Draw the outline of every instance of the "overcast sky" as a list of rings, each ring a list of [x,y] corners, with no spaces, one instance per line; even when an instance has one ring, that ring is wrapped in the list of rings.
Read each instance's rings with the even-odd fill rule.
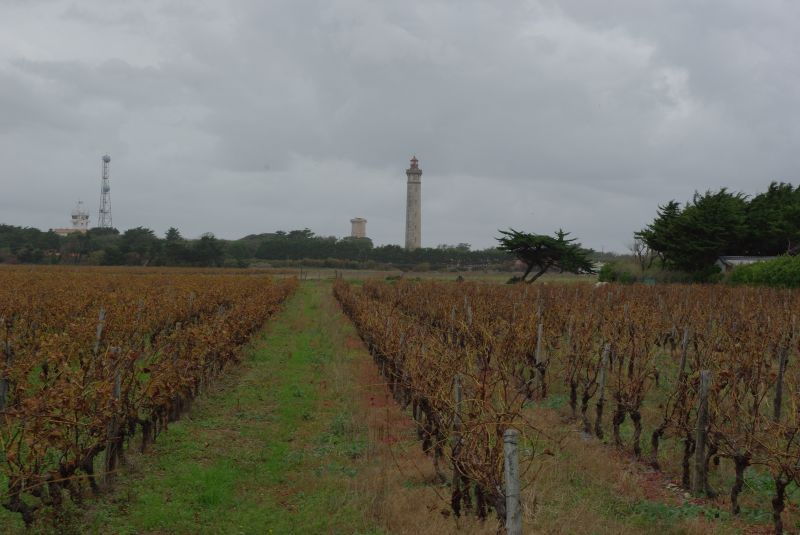
[[[405,174],[409,158],[416,153],[423,171],[423,246],[467,242],[478,248],[492,245],[500,227],[548,234],[562,226],[589,247],[620,251],[667,199],[688,200],[694,191],[726,186],[748,193],[763,191],[773,179],[800,183],[800,2],[790,0],[446,1],[420,0],[0,0],[0,222],[43,228],[67,226],[70,211],[79,198],[90,207],[93,225],[97,220],[101,155],[111,154],[112,212],[116,227],[148,226],[160,234],[175,225],[189,238],[211,231],[221,238],[307,227],[322,235],[348,235],[351,217],[366,217],[368,234],[377,244],[404,242]]]

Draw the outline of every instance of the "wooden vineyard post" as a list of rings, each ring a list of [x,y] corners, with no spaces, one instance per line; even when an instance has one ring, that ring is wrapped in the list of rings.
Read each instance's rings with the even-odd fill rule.
[[[7,398],[10,387],[7,377],[8,369],[9,371],[12,358],[12,350],[10,342],[7,341],[2,343],[2,357],[4,365],[0,370],[0,411],[4,410],[7,402]]]
[[[116,461],[117,453],[119,428],[116,414],[112,417],[108,426],[105,452],[104,473],[104,483],[107,484],[111,482],[113,472],[116,466]],[[115,374],[112,396],[115,402],[119,402],[121,395],[121,378],[118,370]]]
[[[168,422],[176,421],[179,417],[179,413],[180,395],[176,393],[172,396],[168,416]],[[177,372],[178,368],[178,357],[183,348],[179,337],[178,340],[179,347],[172,350],[171,359],[173,372]],[[182,322],[176,322],[175,327],[175,333],[178,333],[182,329]],[[211,374],[207,374],[209,382]]]
[[[0,380],[0,412],[4,411],[5,409],[7,393],[8,393],[8,380],[3,376]]]
[[[610,344],[606,343],[603,349],[600,365],[598,382],[598,400],[596,406],[596,417],[594,430],[596,435],[599,439],[603,439],[602,419],[605,397],[606,372],[610,351]]]
[[[460,445],[461,439],[462,415],[461,417],[462,403],[462,392],[461,375],[457,373],[454,377],[453,387],[454,403],[453,437],[452,445],[454,450]]]
[[[685,381],[684,376],[686,365],[688,351],[689,337],[689,328],[685,327],[683,332],[683,336],[681,344],[681,356],[679,368],[678,381],[680,385]]]
[[[535,361],[538,365],[542,360],[542,345],[543,327],[543,323],[539,322],[537,329],[537,341],[535,351]]]
[[[454,414],[453,412],[453,428],[451,445],[453,474],[452,479],[452,490],[451,505],[456,515],[460,515],[462,499],[468,505],[469,503],[468,499],[469,487],[464,488],[464,478],[459,464],[460,460],[462,433],[462,387],[460,374],[455,374],[453,382]]]
[[[544,398],[546,394],[545,375],[544,361],[542,353],[543,337],[543,323],[539,322],[537,329],[537,339],[534,357],[534,368],[536,376],[536,389],[538,389],[540,397]]]
[[[700,384],[695,444],[694,476],[692,482],[692,492],[697,495],[706,491],[706,482],[707,480],[706,449],[708,426],[708,396],[711,378],[710,370],[702,370],[700,376]]]
[[[105,310],[101,307],[99,311],[98,324],[97,323],[95,344],[93,350],[93,354],[96,358],[98,356],[104,328],[105,322]]]
[[[519,434],[516,429],[507,429],[504,433],[503,437],[504,441],[504,458],[506,513],[506,519],[505,526],[507,535],[522,535],[522,519],[520,499],[520,490],[518,448],[518,438]]]
[[[780,421],[782,406],[782,398],[783,382],[790,348],[786,347],[780,350],[779,361],[779,368],[776,380],[775,393],[773,404],[773,417],[776,422]]]

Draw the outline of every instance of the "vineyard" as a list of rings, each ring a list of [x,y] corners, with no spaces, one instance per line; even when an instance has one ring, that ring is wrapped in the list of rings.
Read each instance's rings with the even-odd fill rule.
[[[486,518],[492,510],[506,520],[509,492],[507,446],[509,431],[519,436],[523,486],[534,484],[541,465],[558,452],[558,441],[538,426],[531,408],[563,395],[568,414],[585,440],[607,440],[613,448],[665,473],[694,495],[716,500],[735,516],[743,514],[743,506],[770,510],[776,533],[783,533],[785,517],[791,514],[788,497],[800,480],[800,372],[796,318],[800,308],[800,294],[790,291],[699,286],[630,286],[546,285],[515,287],[463,283],[409,282],[368,282],[359,287],[338,280],[333,289],[346,314],[352,319],[401,407],[411,407],[423,448],[430,454],[439,479],[450,484],[452,513]],[[767,499],[745,491],[749,472],[771,481]]]
[[[246,491],[232,503],[244,503],[258,533],[263,493],[274,495],[275,509],[264,509],[276,525],[324,526],[326,515],[345,510],[341,526],[357,526],[364,507],[346,509],[337,501],[354,473],[367,468],[381,474],[404,454],[404,436],[375,408],[376,388],[391,391],[398,416],[408,424],[414,451],[433,461],[423,479],[401,472],[392,488],[368,480],[362,503],[374,503],[376,492],[385,492],[387,504],[401,495],[444,521],[484,533],[499,518],[512,534],[523,523],[535,526],[547,474],[553,475],[566,455],[595,455],[584,464],[624,468],[617,458],[660,476],[660,485],[686,503],[709,504],[707,523],[724,510],[726,527],[760,534],[771,519],[775,533],[795,530],[800,519],[795,501],[800,477],[800,342],[797,331],[800,294],[794,291],[706,286],[594,286],[581,284],[501,285],[463,282],[407,281],[334,282],[332,293],[370,352],[382,380],[369,379],[356,358],[342,356],[356,347],[369,358],[331,296],[329,283],[298,283],[294,278],[275,282],[256,270],[64,269],[3,269],[0,303],[0,498],[17,522],[29,524],[112,488],[124,461],[149,448],[192,403],[219,380],[226,367],[241,360],[248,341],[285,302],[292,312],[270,322],[283,346],[268,342],[269,353],[242,385],[244,395],[233,394],[230,424],[200,427],[220,434],[214,455],[206,443],[197,454],[224,467],[240,466]],[[214,509],[214,499],[194,497],[180,503],[206,519],[227,518],[238,526],[237,512]],[[347,407],[345,392],[355,404],[360,398],[375,419],[369,441],[363,437],[364,415]],[[170,522],[163,519],[139,529],[171,533]],[[231,459],[225,453],[230,436],[242,436]],[[251,427],[244,435],[229,435],[241,421]],[[302,502],[310,509],[306,517],[295,516]],[[570,528],[566,518],[562,532],[594,531]],[[559,523],[569,509],[555,509]],[[372,458],[383,443],[390,451]],[[180,488],[188,496],[203,489]]]
[[[58,508],[67,497],[78,504],[88,492],[96,493],[117,469],[127,447],[147,448],[229,364],[237,361],[246,342],[281,305],[297,286],[295,278],[275,283],[263,275],[241,272],[170,270],[36,269],[4,268],[0,290],[0,477],[8,486],[1,492],[4,508],[20,514],[30,524],[41,507]]]

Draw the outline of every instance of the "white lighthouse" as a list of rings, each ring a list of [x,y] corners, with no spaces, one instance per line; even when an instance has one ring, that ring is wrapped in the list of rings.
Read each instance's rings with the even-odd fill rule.
[[[413,250],[421,247],[421,181],[422,171],[419,167],[417,158],[413,156],[410,162],[410,168],[406,170],[407,178],[407,202],[406,223],[405,246],[406,250]]]

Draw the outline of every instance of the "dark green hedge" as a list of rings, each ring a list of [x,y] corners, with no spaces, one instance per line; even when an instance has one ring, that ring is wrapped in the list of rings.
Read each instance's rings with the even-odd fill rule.
[[[735,284],[748,284],[787,287],[795,288],[800,287],[800,256],[784,256],[779,258],[736,267],[732,272],[729,281]]]

